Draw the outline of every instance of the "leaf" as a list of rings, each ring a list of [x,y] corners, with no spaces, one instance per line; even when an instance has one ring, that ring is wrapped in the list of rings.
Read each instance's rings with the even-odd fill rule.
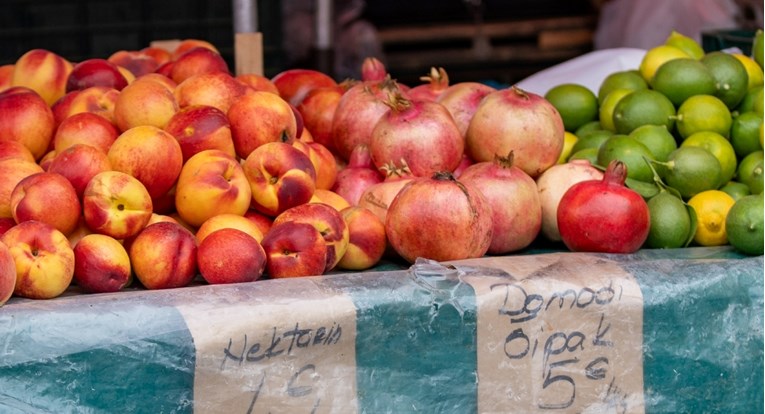
[[[628,177],[625,181],[626,186],[640,194],[646,200],[651,198],[660,192],[661,188],[653,183],[649,183],[642,181],[634,179]]]
[[[698,224],[698,219],[694,208],[686,203],[683,203],[688,211],[690,219],[690,228],[687,240],[682,247],[687,247],[692,242],[696,232]]]

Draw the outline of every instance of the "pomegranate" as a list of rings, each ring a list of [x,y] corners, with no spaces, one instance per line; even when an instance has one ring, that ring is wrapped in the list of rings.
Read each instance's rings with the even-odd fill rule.
[[[337,174],[335,182],[331,190],[344,198],[352,205],[358,205],[360,199],[362,194],[369,186],[382,182],[384,177],[379,171],[374,168],[370,156],[368,146],[359,144],[353,152],[347,165],[340,170]]]
[[[382,182],[369,186],[360,197],[358,205],[366,208],[373,212],[384,224],[385,222],[388,209],[392,201],[401,189],[414,178],[405,162],[401,167],[397,167],[392,163],[383,167],[383,171],[386,175]]]
[[[371,140],[369,145],[372,159],[376,167],[380,168],[392,162],[405,161],[413,175],[427,178],[439,171],[453,171],[461,162],[464,151],[464,140],[451,116],[444,106],[432,101],[411,100],[400,94],[393,94],[387,102],[391,109],[380,118],[372,131]]]
[[[380,81],[384,79],[388,73],[385,66],[378,58],[374,57],[366,57],[362,62],[361,73],[361,77],[362,81]]]
[[[558,229],[557,214],[559,202],[565,192],[573,185],[579,182],[589,180],[602,180],[604,174],[592,165],[588,160],[583,159],[579,160],[572,160],[563,164],[556,164],[545,171],[536,179],[542,211],[542,222],[541,231],[543,236],[550,241],[561,241],[560,233]]]
[[[438,97],[442,93],[449,87],[449,79],[446,71],[442,68],[431,67],[429,75],[420,77],[420,80],[426,83],[411,87],[408,92],[411,99],[418,100],[422,100],[434,102]]]
[[[495,154],[505,154],[513,150],[515,155],[515,165],[534,178],[556,163],[562,151],[564,142],[564,126],[560,115],[553,105],[539,95],[524,91],[516,87],[500,89],[485,96],[476,110],[466,132],[466,146],[468,154],[477,162],[493,160]]]
[[[332,135],[335,151],[341,158],[347,161],[355,147],[361,144],[369,145],[372,130],[377,122],[389,109],[385,102],[390,94],[398,90],[398,84],[388,76],[384,80],[375,82],[361,82],[354,85],[345,92],[339,101],[335,110],[332,123]]]
[[[296,108],[302,117],[304,128],[309,130],[315,141],[323,145],[334,153],[334,141],[332,138],[332,124],[335,112],[341,97],[356,82],[349,80],[333,86],[318,87],[308,92]]]
[[[412,264],[419,257],[440,261],[444,261],[480,257],[486,254],[492,239],[491,207],[480,191],[471,185],[456,180],[450,172],[437,172],[431,177],[417,177],[402,188],[391,204],[385,222],[386,232],[390,245],[403,258]]]
[[[460,162],[456,168],[452,172],[455,178],[459,178],[466,168],[475,163],[475,161],[470,158],[465,152]]]
[[[464,184],[471,184],[480,190],[490,204],[492,212],[493,235],[488,254],[504,254],[520,250],[530,245],[536,238],[540,231],[542,219],[542,212],[536,183],[531,177],[513,164],[513,155],[512,151],[506,157],[496,156],[494,161],[476,163],[465,169],[460,178]]]
[[[461,133],[465,135],[469,124],[479,104],[484,97],[490,93],[497,90],[493,87],[479,82],[459,82],[448,87],[436,100],[447,108],[451,114]]]
[[[593,180],[583,181],[575,184],[565,192],[558,207],[557,218],[560,235],[565,245],[572,251],[604,252],[609,253],[631,253],[637,251],[647,239],[650,227],[650,216],[647,204],[640,194],[625,186],[627,166],[621,160],[613,160],[608,165],[602,180]]]

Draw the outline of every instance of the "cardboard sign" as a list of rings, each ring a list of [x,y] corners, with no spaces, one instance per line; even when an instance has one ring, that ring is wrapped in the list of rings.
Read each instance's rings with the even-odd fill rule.
[[[194,388],[194,411],[202,413],[353,413],[357,411],[355,358],[356,312],[354,304],[345,296],[322,291],[310,279],[292,280],[287,284],[269,283],[268,288],[278,292],[279,296],[269,296],[266,285],[247,286],[232,296],[231,287],[211,286],[215,297],[221,299],[197,303],[192,307],[178,307],[186,320],[194,341],[196,352]],[[284,293],[291,290],[299,291],[300,301],[284,300]]]
[[[586,254],[548,254],[535,256],[491,257],[456,263],[458,267],[467,265],[502,270],[508,274],[499,276],[493,270],[483,275],[475,271],[468,272],[462,279],[475,289],[478,312],[477,331],[478,363],[478,411],[482,413],[516,412],[533,413],[579,412],[634,413],[644,412],[642,357],[642,295],[636,280],[614,263]]]

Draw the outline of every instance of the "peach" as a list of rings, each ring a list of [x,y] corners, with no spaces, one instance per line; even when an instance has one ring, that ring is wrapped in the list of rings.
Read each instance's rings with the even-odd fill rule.
[[[46,153],[55,132],[55,120],[51,108],[40,95],[31,89],[24,87],[13,87],[0,93],[0,134],[2,140],[18,141],[24,144],[34,156],[37,161]]]
[[[134,177],[118,171],[105,171],[95,175],[88,184],[85,189],[82,202],[84,218],[87,225],[93,232],[107,235],[119,239],[123,239],[135,235],[146,226],[152,215],[152,200],[144,185]]]
[[[175,207],[182,219],[192,226],[197,227],[210,218],[219,214],[228,213],[242,215],[248,210],[252,196],[250,185],[240,163],[233,157],[219,150],[206,150],[193,155],[183,166],[176,187]]]
[[[89,234],[80,239],[73,249],[75,260],[73,280],[87,293],[102,293],[119,291],[129,284],[132,273],[130,259],[123,245],[117,240],[109,236],[98,234]]]
[[[24,178],[34,174],[44,172],[43,168],[38,163],[17,159],[8,159],[0,161],[0,217],[6,217],[11,218],[13,217],[11,205],[11,194],[18,183]]]
[[[16,271],[14,259],[8,247],[2,242],[0,242],[0,307],[7,302],[12,295],[15,287],[16,279]]]
[[[172,53],[164,48],[153,46],[149,46],[140,50],[139,52],[151,57],[157,62],[158,66],[162,65],[170,61],[172,57]]]
[[[197,261],[197,245],[194,235],[179,224],[168,222],[159,222],[147,226],[137,234],[130,244],[128,253],[135,276],[146,289],[165,289],[183,287],[188,285],[196,275],[198,270]]]
[[[86,186],[93,177],[100,172],[113,170],[111,164],[106,153],[93,146],[82,144],[76,144],[56,153],[56,154],[47,167],[46,171],[59,174],[67,178],[73,187],[79,199],[83,196]]]
[[[228,213],[223,213],[210,218],[200,225],[195,234],[198,242],[201,243],[208,235],[217,230],[225,228],[233,228],[245,232],[259,242],[261,242],[265,234],[260,225],[252,219],[240,215]]]
[[[175,113],[180,109],[172,90],[162,83],[142,77],[136,80],[124,88],[119,94],[114,105],[114,122],[122,132],[137,126],[153,126],[159,128],[164,128]]]
[[[332,135],[332,126],[335,110],[342,96],[350,83],[332,86],[318,87],[308,92],[296,108],[302,116],[305,128],[310,130],[315,141],[327,147],[330,151],[334,151],[334,143]]]
[[[124,87],[128,85],[128,81],[119,69],[117,65],[102,58],[92,58],[81,61],[74,65],[67,79],[66,88],[66,92],[70,92],[74,90],[80,90],[95,86],[100,86],[112,88],[121,91]]]
[[[71,247],[74,248],[79,241],[85,236],[89,234],[94,234],[92,230],[88,227],[83,215],[81,214],[79,218],[77,227],[67,236]]]
[[[174,92],[175,88],[177,87],[177,83],[175,82],[166,75],[160,73],[154,72],[156,73],[151,73],[143,75],[139,78],[143,81],[153,81],[165,86],[165,87]]]
[[[174,91],[178,103],[181,108],[187,107],[193,105],[205,105],[214,107],[225,113],[228,111],[232,103],[248,92],[248,87],[244,84],[236,79],[230,74],[226,72],[214,72],[210,73],[201,73],[187,78],[178,84]]]
[[[197,261],[200,274],[209,284],[243,283],[256,281],[263,275],[266,265],[266,257],[264,249],[256,239],[243,231],[231,228],[224,228],[211,233],[199,244],[197,252]]]
[[[11,159],[16,159],[31,162],[37,162],[31,152],[25,145],[18,141],[0,141],[0,160]]]
[[[66,236],[76,228],[81,214],[81,204],[74,188],[67,178],[59,174],[50,172],[41,172],[22,179],[16,186],[11,194],[11,209],[14,220],[18,223],[33,220],[41,221],[55,228]]]
[[[12,81],[15,68],[15,64],[6,64],[4,65],[0,65],[0,92],[13,86]]]
[[[243,168],[252,190],[252,199],[251,206],[260,212],[274,217],[289,208],[309,202],[314,194],[316,174],[313,165],[308,157],[290,144],[279,142],[272,142],[263,145],[254,150],[244,161]]]
[[[159,63],[155,57],[142,51],[126,50],[118,50],[110,55],[107,60],[119,67],[123,67],[129,71],[136,78],[149,73],[153,73],[159,66]]]
[[[193,49],[199,47],[206,48],[214,52],[219,53],[219,50],[210,42],[205,40],[192,38],[187,38],[181,40],[173,49],[170,55],[170,60],[177,60],[180,56]]]
[[[322,275],[327,264],[327,246],[318,230],[310,224],[298,222],[285,222],[279,225],[274,225],[261,243],[267,257],[266,272],[270,278],[283,278]]]
[[[67,79],[73,68],[72,63],[54,52],[43,49],[31,49],[18,58],[14,65],[14,69],[11,84],[13,86],[22,86],[32,89],[40,95],[47,105],[51,105],[65,94]]]
[[[193,76],[201,74],[221,72],[230,73],[227,62],[219,53],[206,47],[194,47],[183,53],[175,59],[170,72],[170,78],[174,81],[179,84]]]
[[[267,92],[255,91],[243,96],[232,104],[227,114],[231,127],[232,135],[237,155],[244,160],[254,150],[260,146],[272,142],[285,142],[290,143],[297,138],[297,123],[294,112],[288,103],[277,95]]]
[[[7,245],[14,260],[16,273],[16,280],[14,295],[32,299],[50,299],[61,295],[70,285],[73,277],[74,267],[74,253],[65,235],[48,224],[39,221],[29,220],[18,224],[7,231],[0,237],[0,241]]]
[[[253,73],[237,74],[235,78],[244,84],[256,91],[263,91],[273,93],[278,95],[279,91],[273,83],[269,78],[263,75]]]
[[[384,223],[373,213],[367,208],[356,206],[350,206],[340,212],[349,229],[349,244],[347,250],[338,263],[337,268],[348,270],[366,270],[376,265],[382,259],[387,247],[387,240]]]
[[[182,109],[173,116],[164,129],[178,140],[181,147],[184,162],[195,154],[204,150],[218,149],[232,156],[236,157],[229,121],[225,113],[214,107],[202,105],[194,105]]]
[[[61,152],[67,148],[76,144],[86,144],[94,147],[105,153],[107,152],[120,133],[115,126],[104,117],[94,113],[88,112],[83,112],[69,116],[61,121],[53,137],[53,144],[54,148],[57,152]]]
[[[274,220],[272,228],[286,222],[303,223],[310,224],[316,228],[322,236],[327,246],[327,262],[324,271],[332,270],[338,263],[347,250],[349,242],[349,228],[339,211],[329,205],[321,203],[309,203],[290,208],[278,215]]]
[[[181,171],[183,163],[183,158],[180,144],[172,135],[157,127],[147,125],[134,127],[127,130],[120,134],[110,148],[107,154],[113,169],[129,174],[139,180],[146,188],[152,198],[157,198],[169,191],[176,181]]]
[[[321,87],[331,87],[337,85],[336,81],[328,75],[317,70],[300,68],[287,69],[276,74],[271,80],[278,90],[281,97],[294,106],[298,106],[305,96],[312,90]]]
[[[4,217],[0,218],[0,236],[6,232],[9,229],[17,224],[15,220],[11,217]]]
[[[255,223],[257,227],[260,231],[262,235],[266,234],[270,229],[272,225],[273,221],[273,217],[263,214],[251,208],[244,214],[244,217]],[[262,236],[260,240],[258,241],[262,240]]]
[[[64,106],[56,111],[62,114],[56,117],[59,119],[59,124],[67,117],[79,113],[86,112],[90,112],[101,116],[111,123],[116,125],[115,120],[114,111],[117,100],[121,92],[113,88],[101,86],[96,86],[77,91],[71,92],[64,97],[64,102],[60,103]],[[67,102],[67,98],[71,95],[71,99]]]
[[[323,203],[328,205],[334,208],[338,211],[341,211],[351,205],[345,198],[335,192],[330,190],[320,189],[317,188],[310,202],[313,203]]]
[[[334,155],[326,146],[314,141],[307,142],[300,140],[296,140],[291,144],[296,148],[308,156],[312,163],[316,171],[316,188],[328,190],[334,186],[338,172],[338,166]]]

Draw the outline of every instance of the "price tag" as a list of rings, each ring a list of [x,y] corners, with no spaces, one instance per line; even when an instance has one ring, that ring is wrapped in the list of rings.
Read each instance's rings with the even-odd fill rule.
[[[478,314],[477,328],[478,368],[478,411],[486,413],[506,412],[547,413],[563,412],[634,413],[644,412],[642,353],[642,295],[636,280],[613,262],[590,255],[565,253],[528,256],[489,257],[470,261],[454,262],[460,266],[469,265],[503,270],[507,275],[484,276],[477,272],[469,272],[463,279],[475,289]]]
[[[245,287],[211,286],[210,300],[190,306],[178,306],[186,321],[194,341],[196,352],[194,387],[194,412],[249,413],[357,413],[355,356],[356,310],[351,300],[345,296],[323,291],[308,279],[293,279],[286,283],[276,280],[259,286],[255,284]]]

